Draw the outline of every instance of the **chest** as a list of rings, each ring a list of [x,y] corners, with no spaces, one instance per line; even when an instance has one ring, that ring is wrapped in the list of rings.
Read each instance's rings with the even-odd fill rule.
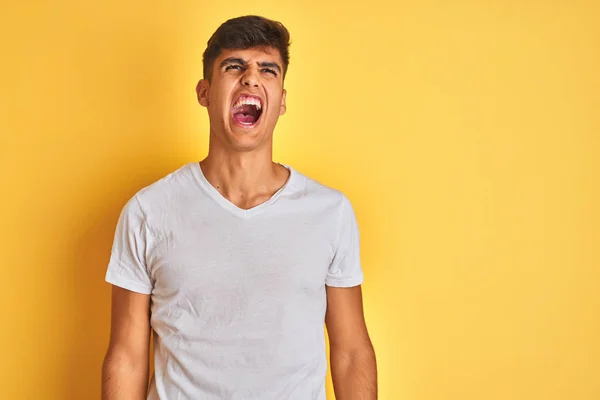
[[[334,233],[325,219],[316,217],[282,216],[277,218],[245,220],[237,218],[227,218],[222,215],[203,215],[176,216],[164,224],[161,231],[155,233],[158,239],[150,253],[148,262],[151,276],[155,284],[155,293],[166,295],[182,289],[200,294],[204,297],[217,297],[227,293],[252,290],[257,293],[272,293],[299,294],[320,291],[324,284],[328,268],[334,253]]]

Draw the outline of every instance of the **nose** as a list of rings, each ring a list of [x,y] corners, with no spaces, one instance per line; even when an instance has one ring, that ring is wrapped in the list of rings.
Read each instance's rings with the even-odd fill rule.
[[[242,84],[247,87],[259,87],[257,74],[254,68],[248,68],[242,78]]]

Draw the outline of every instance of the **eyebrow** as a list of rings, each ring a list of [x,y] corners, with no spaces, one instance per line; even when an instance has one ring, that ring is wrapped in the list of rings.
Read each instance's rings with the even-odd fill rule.
[[[229,64],[237,64],[245,66],[247,66],[247,62],[241,58],[231,57],[224,59],[220,64],[220,66],[221,68]]]
[[[241,65],[247,68],[248,62],[242,58],[234,57],[230,57],[223,60],[220,64],[220,69],[227,65],[234,64]],[[262,68],[271,68],[276,69],[281,74],[281,68],[279,64],[275,62],[257,62],[258,66]]]

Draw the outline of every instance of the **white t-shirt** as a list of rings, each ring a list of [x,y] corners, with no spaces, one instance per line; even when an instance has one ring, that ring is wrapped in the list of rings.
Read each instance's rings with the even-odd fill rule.
[[[354,211],[348,199],[340,192],[320,184],[285,165],[291,172],[286,184],[267,201],[249,210],[239,208],[222,196],[206,179],[198,162],[186,165],[138,192],[125,206],[120,216],[105,281],[129,290],[151,295],[151,325],[155,333],[155,370],[147,399],[219,399],[302,400],[325,399],[325,380],[327,365],[324,330],[326,303],[325,285],[340,287],[356,286],[363,282],[359,251],[359,234]]]

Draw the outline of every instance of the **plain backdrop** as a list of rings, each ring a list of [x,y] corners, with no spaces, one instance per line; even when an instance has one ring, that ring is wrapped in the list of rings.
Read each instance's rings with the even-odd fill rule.
[[[462,1],[404,0],[268,2],[226,1],[2,1],[0,13],[0,214],[1,314],[0,397],[6,399],[99,399],[101,366],[109,335],[110,286],[103,281],[117,218],[125,202],[138,190],[188,162],[202,159],[207,152],[207,112],[196,103],[194,87],[202,72],[201,54],[211,33],[227,18],[256,13],[283,21],[292,33],[291,62],[287,80],[288,110],[275,131],[275,159],[347,194],[355,207],[361,231],[366,318],[377,353],[381,400],[594,400],[600,398],[600,157],[600,2],[589,0]]]

